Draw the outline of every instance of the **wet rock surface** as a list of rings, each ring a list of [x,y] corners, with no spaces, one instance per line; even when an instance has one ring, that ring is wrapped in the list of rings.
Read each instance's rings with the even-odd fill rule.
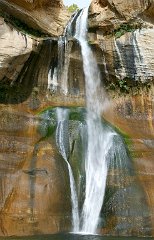
[[[26,113],[20,113],[12,109],[11,110],[7,109],[6,111],[2,110],[1,113],[0,146],[1,150],[0,159],[1,166],[0,171],[0,186],[1,196],[0,201],[1,215],[0,219],[1,225],[1,235],[26,235],[55,232],[59,231],[59,229],[68,230],[71,223],[71,215],[69,181],[67,173],[67,166],[58,152],[57,148],[52,140],[48,139],[42,139],[37,130],[40,121],[39,117]]]
[[[70,39],[70,56],[68,70],[68,92],[67,97],[61,90],[61,83],[59,78],[56,91],[49,87],[50,69],[53,74],[58,61],[58,44],[55,38],[49,40],[33,39],[27,35],[22,34],[13,28],[1,18],[0,23],[0,151],[0,235],[30,235],[68,231],[71,225],[71,209],[69,181],[67,167],[56,146],[54,138],[56,124],[48,129],[48,123],[53,119],[40,116],[40,112],[44,111],[49,107],[61,106],[68,107],[85,106],[85,87],[82,61],[79,44]],[[154,196],[153,192],[154,160],[154,92],[153,87],[154,65],[153,58],[154,52],[153,39],[154,35],[153,22],[153,1],[143,1],[131,2],[119,0],[107,1],[93,1],[90,8],[89,23],[89,43],[97,59],[102,77],[102,83],[109,93],[110,103],[108,108],[104,115],[105,119],[118,129],[124,133],[124,140],[128,147],[128,155],[123,156],[122,165],[110,166],[105,204],[99,228],[101,233],[116,235],[154,236]],[[60,1],[46,1],[8,1],[0,0],[1,9],[6,8],[6,12],[24,21],[33,28],[41,30],[55,37],[61,33],[68,17]],[[84,179],[80,179],[81,167],[81,137],[79,133],[79,126],[84,122],[74,113],[70,120],[70,162],[74,170],[76,182],[80,180],[81,188],[77,190],[81,198],[80,205],[82,204],[82,193],[84,189]],[[141,20],[143,24],[140,29],[138,24],[137,29],[131,28]],[[131,21],[132,25],[127,24]]]

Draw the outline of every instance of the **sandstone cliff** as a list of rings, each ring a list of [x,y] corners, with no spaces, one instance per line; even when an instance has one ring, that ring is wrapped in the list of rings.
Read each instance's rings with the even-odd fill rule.
[[[52,130],[48,125],[52,120],[45,114],[40,116],[40,112],[45,111],[49,107],[58,106],[85,106],[85,97],[84,78],[80,48],[78,43],[70,41],[68,48],[70,55],[68,61],[68,93],[66,97],[61,90],[61,82],[58,78],[58,86],[56,91],[48,89],[49,81],[58,65],[58,44],[55,38],[62,33],[63,28],[68,20],[68,15],[60,1],[10,1],[0,0],[0,8],[8,15],[1,18],[0,23],[0,155],[0,208],[1,215],[0,220],[0,235],[24,235],[50,233],[69,230],[71,225],[71,208],[69,183],[67,167],[55,144],[54,138],[51,134]],[[111,104],[104,116],[111,124],[125,133],[124,140],[128,145],[131,156],[131,168],[136,173],[123,175],[118,168],[116,172],[110,172],[107,184],[107,189],[111,194],[106,202],[104,213],[106,217],[105,225],[100,231],[108,234],[117,235],[154,236],[154,211],[153,182],[154,170],[153,163],[154,147],[153,143],[154,135],[154,106],[153,102],[154,94],[153,82],[154,72],[154,46],[153,39],[154,35],[153,20],[153,1],[96,0],[92,2],[89,14],[89,42],[96,56],[102,74],[102,83],[108,92]],[[39,30],[39,38],[35,31],[27,34],[16,30],[7,16],[14,16],[13,20],[19,19],[33,30]],[[115,197],[126,189],[128,194],[126,203],[122,198]],[[114,179],[120,176],[120,182],[115,184]],[[47,39],[49,34],[53,39]],[[113,193],[113,184],[116,189]],[[142,202],[135,208],[138,202]],[[39,131],[40,126],[44,129]]]
[[[49,35],[53,37],[56,37],[62,34],[65,26],[68,21],[69,17],[70,17],[61,0],[53,1],[39,0],[41,1],[31,1],[23,0],[25,1],[12,0],[14,1],[1,0],[0,3],[0,11],[1,15],[11,15],[11,19],[16,22],[17,20],[21,20],[21,25],[28,25],[28,27],[33,29],[37,31],[40,31]]]
[[[154,4],[153,0],[146,1],[142,0],[131,1],[117,0],[93,0],[90,9],[91,14],[90,19],[90,26],[92,27],[103,28],[107,27],[108,28],[117,28],[120,24],[131,21],[136,21],[140,19],[141,20],[151,22],[153,23],[154,17]]]
[[[29,57],[33,47],[33,40],[29,38],[22,34],[23,33],[18,32],[10,26],[5,23],[3,18],[0,18],[0,42],[1,46],[0,55],[0,77],[1,81],[4,77],[4,76],[8,78],[10,80],[10,84],[16,79],[20,72],[24,64],[27,60]]]
[[[152,192],[152,186],[154,170],[153,163],[154,159],[153,155],[154,147],[153,143],[154,135],[154,104],[153,106],[154,90],[153,84],[154,76],[154,63],[153,59],[154,49],[154,44],[153,40],[154,34],[154,29],[153,25],[154,17],[154,1],[143,1],[103,0],[92,1],[90,9],[89,22],[90,33],[89,37],[93,47],[102,49],[104,62],[103,63],[101,55],[96,54],[103,73],[102,81],[108,85],[107,88],[111,98],[112,108],[105,113],[105,118],[131,138],[132,144],[129,145],[129,149],[133,157],[133,162],[136,172],[136,176],[140,183],[144,190],[148,207],[149,207],[149,214],[143,210],[142,214],[138,213],[136,217],[134,215],[134,222],[137,227],[138,224],[138,230],[132,225],[128,231],[129,221],[132,222],[131,215],[128,213],[127,217],[123,218],[121,214],[115,217],[113,209],[104,233],[111,233],[116,234],[116,228],[121,224],[125,223],[127,227],[127,231],[123,225],[123,234],[134,234],[138,235],[150,230],[152,236],[154,232],[153,218],[154,218],[153,204],[154,200]],[[146,221],[148,227],[143,227],[143,232],[140,225]],[[135,220],[138,215],[138,221]]]
[[[154,72],[153,68],[154,64],[152,56],[154,52],[153,41],[152,41],[154,33],[153,23],[154,15],[153,7],[154,1],[135,1],[131,2],[125,1],[114,1],[93,1],[91,5],[90,10],[89,26],[92,32],[95,32],[95,37],[93,34],[91,41],[99,45],[104,53],[109,74],[119,79],[123,79],[128,78],[134,80],[145,82],[146,81],[153,80]]]

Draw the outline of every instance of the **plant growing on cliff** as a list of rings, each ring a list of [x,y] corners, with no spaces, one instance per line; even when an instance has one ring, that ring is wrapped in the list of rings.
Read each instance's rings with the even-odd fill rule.
[[[118,83],[121,91],[125,92],[129,92],[129,88],[125,79],[123,79],[118,82]]]
[[[136,29],[140,29],[142,27],[142,23],[131,24],[127,23],[128,24],[124,23],[126,24],[122,24],[119,28],[114,30],[114,32],[115,38],[119,38],[127,32],[132,32],[136,30]]]
[[[67,8],[70,13],[74,13],[75,11],[79,10],[79,6],[78,8],[77,4],[73,4],[68,7]]]

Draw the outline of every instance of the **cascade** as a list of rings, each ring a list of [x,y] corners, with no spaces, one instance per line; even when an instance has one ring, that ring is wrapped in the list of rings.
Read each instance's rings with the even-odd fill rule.
[[[58,86],[57,77],[58,79],[57,72],[57,68],[56,67],[54,68],[53,77],[52,74],[51,69],[49,70],[48,77],[48,89],[53,89],[51,90],[56,91]]]
[[[72,17],[70,21],[68,23],[65,29],[63,36],[60,37],[58,43],[58,64],[61,64],[58,66],[59,72],[59,77],[61,85],[61,92],[65,95],[69,94],[68,93],[68,73],[70,61],[70,55],[72,47],[72,46],[69,42],[69,37],[72,36],[72,25],[78,13],[77,11]]]
[[[78,202],[76,189],[75,182],[72,170],[70,165],[68,161],[68,147],[67,149],[68,143],[67,139],[64,137],[66,136],[65,132],[68,133],[68,117],[69,113],[67,109],[59,108],[57,108],[57,119],[58,125],[57,123],[56,138],[57,145],[59,148],[59,150],[61,154],[66,162],[68,167],[70,183],[71,196],[72,208],[72,214],[73,230],[74,232],[78,232],[79,230],[79,217]]]
[[[64,63],[65,53],[65,47],[64,42],[65,44],[65,40],[64,36],[60,36],[58,40],[58,76],[59,84],[61,84],[61,78],[63,70]],[[65,86],[67,84],[66,82]],[[64,88],[63,90],[65,91]],[[62,90],[62,87],[61,88]]]
[[[63,35],[59,37],[58,42],[58,64],[54,69],[52,74],[51,68],[50,70],[49,68],[48,79],[48,89],[50,89],[54,91],[57,90],[58,84],[60,88],[60,92],[65,95],[69,94],[68,93],[68,73],[70,61],[70,55],[72,47],[72,45],[73,44],[69,43],[69,39],[72,35],[72,25],[74,21],[78,14],[78,12],[76,12],[68,23],[66,27]]]
[[[109,152],[113,145],[113,139],[116,134],[109,128],[107,128],[103,125],[101,116],[103,112],[108,104],[108,100],[101,83],[100,72],[95,58],[87,40],[87,28],[88,8],[84,8],[76,18],[76,26],[74,38],[80,43],[83,62],[83,66],[85,78],[86,100],[87,113],[86,117],[87,133],[88,138],[87,149],[85,156],[85,172],[86,176],[85,197],[82,209],[79,214],[78,199],[75,182],[72,169],[68,159],[69,151],[66,137],[68,130],[68,126],[69,114],[68,110],[61,108],[57,108],[57,115],[58,123],[56,133],[56,141],[60,152],[67,164],[69,173],[72,205],[72,218],[73,232],[77,232],[89,234],[95,234],[97,231],[97,227],[99,222],[99,218],[103,203],[105,192],[108,167],[107,159],[109,154]],[[58,74],[60,74],[62,79],[61,85],[64,94],[68,94],[67,82],[70,51],[66,54],[64,50],[67,48],[68,40],[67,30],[65,30],[65,37],[60,37],[58,44],[59,48],[58,55]],[[68,26],[68,31],[72,33],[71,25],[73,22],[72,20]]]
[[[63,35],[65,36],[61,36],[58,41],[58,77],[60,84],[60,88],[62,94],[67,95],[68,91],[68,71],[70,59],[70,55],[71,47],[68,42],[67,35]]]
[[[85,199],[81,215],[81,219],[80,232],[91,233],[91,234],[96,233],[97,226],[99,221],[99,217],[103,202],[105,192],[107,173],[107,161],[106,159],[109,151],[112,145],[114,133],[108,129],[105,129],[102,125],[101,115],[106,106],[108,102],[103,89],[101,85],[100,73],[97,64],[96,60],[87,41],[87,28],[88,8],[83,9],[76,21],[76,30],[75,37],[79,42],[81,46],[81,50],[83,59],[83,65],[85,77],[86,96],[87,114],[87,119],[88,143],[87,152],[85,162],[86,180],[86,184]]]

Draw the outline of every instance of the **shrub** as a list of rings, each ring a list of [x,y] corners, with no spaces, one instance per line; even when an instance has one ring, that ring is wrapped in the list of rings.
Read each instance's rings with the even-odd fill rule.
[[[70,13],[74,13],[75,11],[79,10],[79,7],[75,4],[73,4],[68,7],[67,8]]]

